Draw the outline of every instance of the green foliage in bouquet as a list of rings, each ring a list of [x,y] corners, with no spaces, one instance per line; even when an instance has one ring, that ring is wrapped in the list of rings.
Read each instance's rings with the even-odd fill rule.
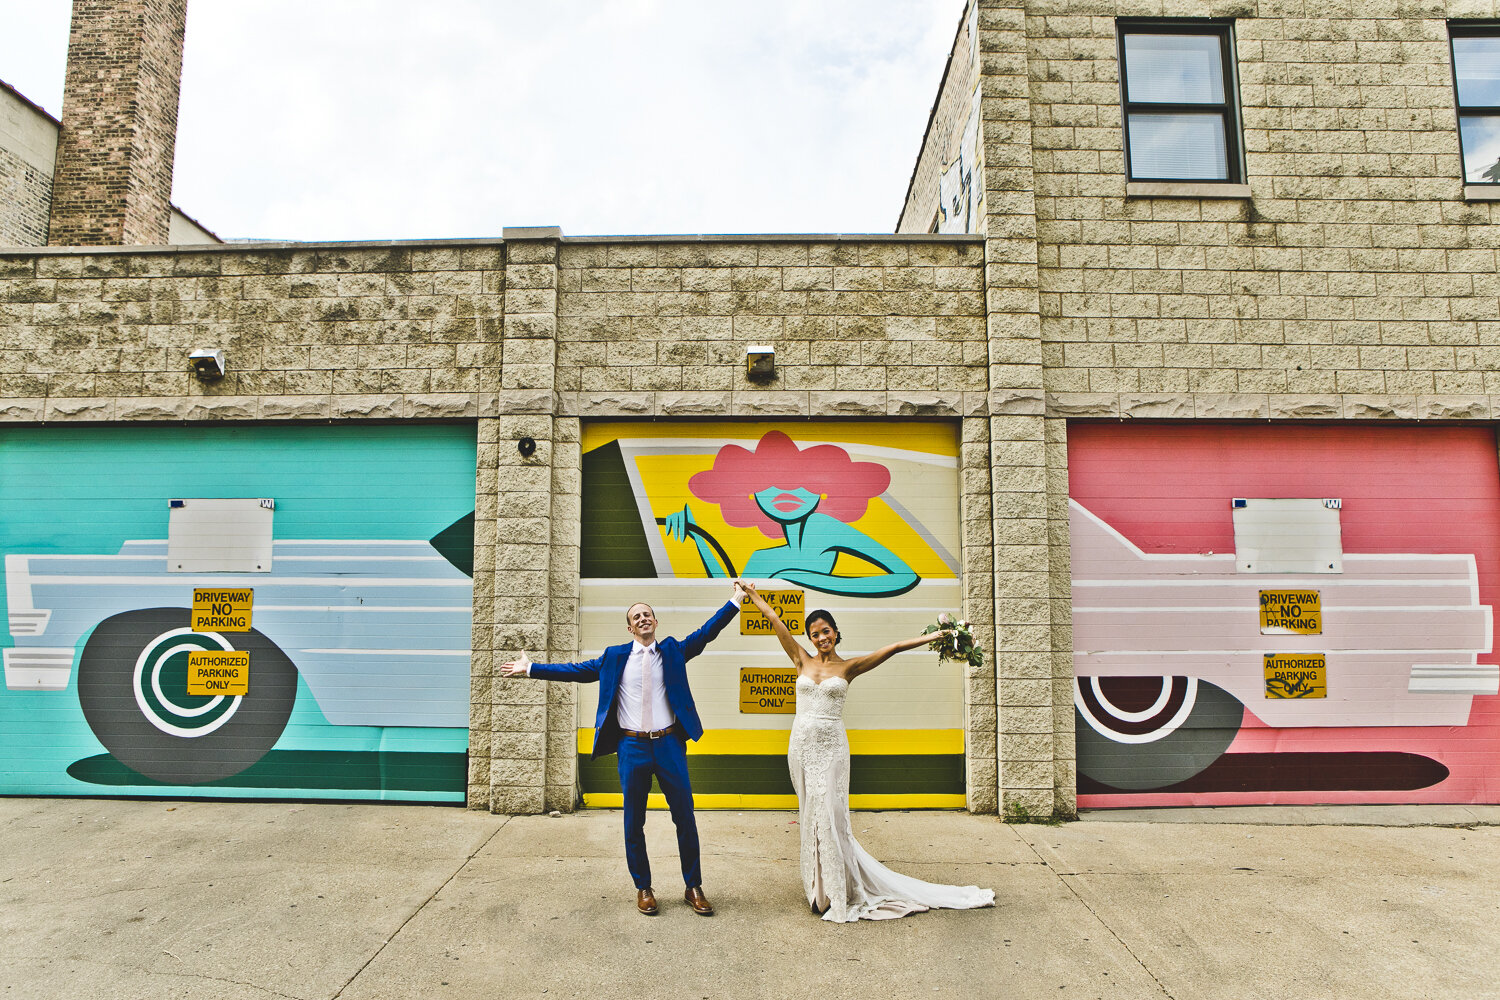
[[[923,631],[923,635],[951,630],[954,634],[936,639],[929,643],[929,648],[937,652],[941,661],[945,659],[965,662],[972,666],[982,666],[984,662],[983,648],[976,642],[968,622],[960,620],[956,621],[948,613],[941,613],[937,622],[927,626]]]

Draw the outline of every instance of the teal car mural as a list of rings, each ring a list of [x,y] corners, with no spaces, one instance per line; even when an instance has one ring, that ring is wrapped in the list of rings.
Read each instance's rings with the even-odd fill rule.
[[[269,573],[169,573],[166,540],[128,541],[115,554],[6,554],[4,562],[9,631],[14,645],[2,651],[7,690],[66,692],[76,670],[77,699],[90,729],[114,758],[140,775],[167,784],[193,785],[230,777],[255,764],[278,742],[294,707],[299,675],[327,722],[335,726],[466,728],[468,724],[472,583],[472,514],[430,540],[275,540]],[[187,690],[188,658],[196,649],[249,652],[249,692],[242,695],[193,695]],[[248,631],[193,631],[190,620],[193,589],[251,589],[254,627]]]

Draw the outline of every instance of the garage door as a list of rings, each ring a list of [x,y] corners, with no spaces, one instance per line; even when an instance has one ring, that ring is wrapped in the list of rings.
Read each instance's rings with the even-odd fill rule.
[[[9,428],[0,431],[0,530],[5,688],[0,694],[0,790],[11,794],[142,795],[463,801],[467,754],[475,438],[473,426]]]
[[[795,627],[814,608],[828,609],[839,622],[845,656],[920,633],[940,612],[960,610],[957,433],[954,424],[813,422],[791,424],[709,423],[595,423],[584,426],[583,567],[581,642],[587,656],[629,639],[623,613],[635,601],[653,605],[663,634],[683,636],[703,623],[731,594],[730,578],[741,574],[780,596]],[[688,748],[696,802],[703,808],[795,808],[785,756],[795,705],[790,664],[773,635],[743,616],[688,667],[692,690],[707,733]],[[853,684],[844,716],[852,751],[851,802],[857,808],[964,806],[962,671],[924,649],[894,658]],[[614,757],[590,760],[597,691],[588,688],[579,699],[578,726],[580,773],[585,805],[616,806],[621,802]]]
[[[1070,520],[1079,801],[1082,806],[1344,802],[1500,802],[1500,702],[1491,620],[1500,574],[1500,494],[1495,435],[1489,428],[1322,425],[1076,425],[1069,427]]]

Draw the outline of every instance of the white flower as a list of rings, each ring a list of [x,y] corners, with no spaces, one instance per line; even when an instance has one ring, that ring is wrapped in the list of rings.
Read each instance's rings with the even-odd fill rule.
[[[952,618],[945,612],[939,614],[938,619],[939,624],[945,626],[950,626],[952,623]]]

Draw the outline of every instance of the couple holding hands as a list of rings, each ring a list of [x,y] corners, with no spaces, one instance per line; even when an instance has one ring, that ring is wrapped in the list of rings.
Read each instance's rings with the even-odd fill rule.
[[[686,757],[686,740],[699,740],[704,732],[688,684],[686,662],[700,653],[734,619],[745,596],[766,616],[797,671],[797,707],[789,741],[788,762],[800,809],[801,869],[809,905],[826,920],[842,922],[898,917],[932,908],[970,908],[994,905],[993,890],[928,883],[889,870],[861,848],[853,836],[849,806],[850,752],[841,716],[850,681],[896,654],[943,638],[945,633],[923,634],[845,660],[836,650],[842,636],[828,611],[812,611],[805,619],[812,652],[799,643],[750,583],[736,579],[732,597],[685,640],[656,636],[657,620],[650,606],[639,602],[626,610],[626,624],[633,641],[610,647],[599,657],[578,663],[538,664],[523,658],[502,664],[501,675],[578,682],[601,682],[593,757],[616,753],[624,803],[624,828],[627,864],[636,887],[639,913],[658,913],[644,835],[645,810],[653,776],[660,785],[676,828],[687,903],[699,915],[711,915],[714,909],[703,893],[699,845]]]

